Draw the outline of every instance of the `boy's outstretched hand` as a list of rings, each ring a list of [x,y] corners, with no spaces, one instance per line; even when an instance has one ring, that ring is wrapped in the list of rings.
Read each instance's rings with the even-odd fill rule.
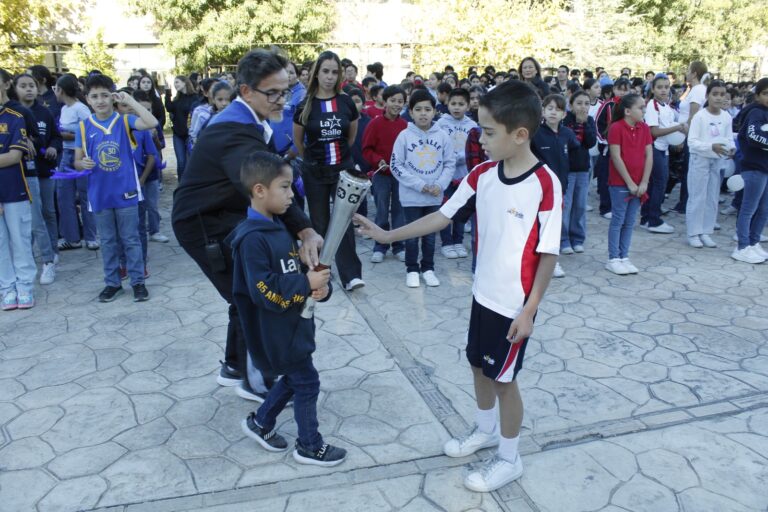
[[[388,237],[390,232],[384,230],[375,224],[374,222],[359,214],[355,214],[353,217],[354,222],[358,224],[359,226],[357,230],[359,234],[370,237],[380,243],[390,243]]]
[[[529,337],[533,331],[533,318],[525,313],[521,313],[518,317],[514,319],[508,332],[507,339],[511,344],[516,344]]]

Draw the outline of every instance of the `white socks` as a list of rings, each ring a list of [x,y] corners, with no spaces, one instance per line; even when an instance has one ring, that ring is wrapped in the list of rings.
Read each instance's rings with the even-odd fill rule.
[[[480,431],[486,434],[490,434],[493,433],[498,422],[498,405],[495,404],[493,408],[485,410],[481,409],[476,409],[476,422]]]
[[[518,450],[519,436],[512,438],[508,438],[501,436],[499,445],[498,449],[498,453],[501,458],[509,462],[514,463],[518,455]]]

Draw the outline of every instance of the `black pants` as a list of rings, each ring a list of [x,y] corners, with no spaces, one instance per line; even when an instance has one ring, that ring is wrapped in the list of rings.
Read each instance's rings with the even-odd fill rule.
[[[309,214],[313,229],[324,238],[330,222],[331,214],[330,202],[335,196],[337,187],[338,173],[334,182],[326,178],[318,179],[315,168],[310,164],[305,164],[303,177]],[[351,222],[340,244],[335,257],[336,266],[341,282],[345,287],[353,278],[362,278],[362,267],[361,262],[357,255],[353,229]]]
[[[219,272],[213,270],[205,249],[205,239],[200,219],[196,217],[172,223],[174,233],[181,246],[197,264],[219,293],[229,304],[229,321],[226,340],[225,355],[225,361],[227,365],[239,371],[243,376],[247,375],[247,361],[245,340],[237,309],[233,302],[233,264],[231,248],[221,242],[222,251],[226,265],[226,270]],[[205,216],[203,221],[208,238],[222,242],[234,227],[231,221],[221,222],[215,217]]]

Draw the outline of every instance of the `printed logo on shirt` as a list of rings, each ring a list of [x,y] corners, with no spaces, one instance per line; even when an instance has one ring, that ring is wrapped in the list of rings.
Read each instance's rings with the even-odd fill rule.
[[[0,134],[7,134],[8,132],[8,125],[5,123],[0,123]]]
[[[427,176],[433,174],[442,168],[442,160],[440,156],[442,152],[442,147],[440,143],[429,138],[425,139],[419,139],[418,142],[411,143],[407,150],[410,155],[406,160],[409,167],[419,174]]]
[[[333,113],[331,117],[324,116],[320,121],[320,135],[319,142],[325,143],[325,165],[334,165],[340,163],[341,159],[341,146],[339,140],[343,134],[341,126],[342,119],[339,118],[334,114],[339,111],[336,98],[320,102],[321,110],[322,114]]]
[[[524,219],[524,214],[513,207],[509,209],[508,208],[507,213],[518,219]]]
[[[120,148],[118,143],[114,141],[103,141],[97,145],[96,150],[97,160],[101,169],[108,172],[112,172],[118,170],[121,164],[120,155]]]

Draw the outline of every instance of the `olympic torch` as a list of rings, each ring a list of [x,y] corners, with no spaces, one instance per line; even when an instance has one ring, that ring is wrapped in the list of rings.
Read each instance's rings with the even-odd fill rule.
[[[342,171],[339,178],[333,208],[329,225],[319,257],[319,263],[315,270],[322,270],[331,267],[338,248],[349,226],[353,216],[360,204],[365,198],[371,186],[371,182],[367,178],[355,176],[346,171]],[[306,319],[313,318],[316,301],[310,297],[305,304],[301,316]]]

